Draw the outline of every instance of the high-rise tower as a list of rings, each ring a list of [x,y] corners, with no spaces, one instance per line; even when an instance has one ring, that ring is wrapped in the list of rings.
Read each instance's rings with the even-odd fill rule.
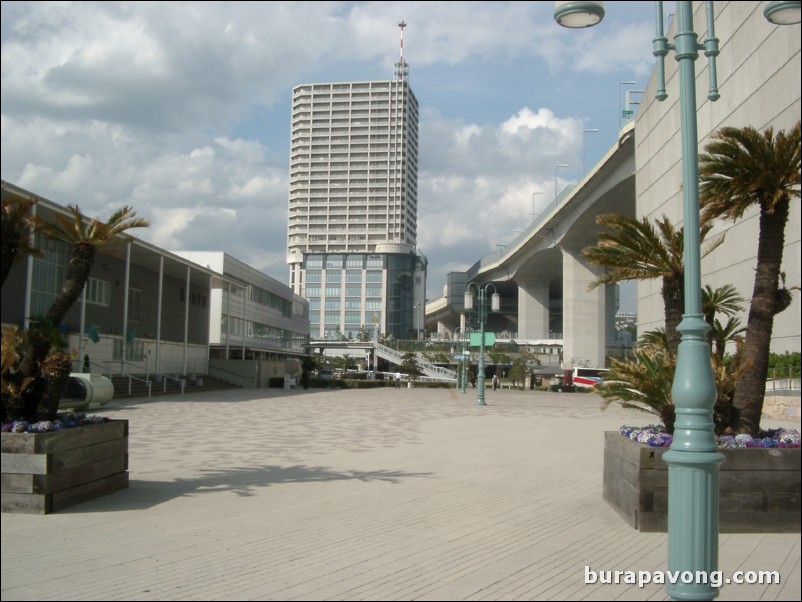
[[[408,67],[403,56],[403,30],[406,24],[401,22],[401,52],[392,81],[302,84],[293,89],[290,161],[288,256],[291,289],[310,301],[311,338],[358,337],[360,332],[392,334],[395,338],[408,338],[413,331],[421,331],[425,296],[425,259],[416,253],[418,134],[418,103],[408,83]]]

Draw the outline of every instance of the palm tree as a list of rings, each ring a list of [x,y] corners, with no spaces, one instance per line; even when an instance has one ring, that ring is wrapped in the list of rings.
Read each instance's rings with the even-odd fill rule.
[[[69,217],[58,215],[55,223],[42,224],[41,229],[50,236],[66,241],[71,244],[71,254],[62,288],[41,320],[31,326],[26,343],[21,350],[19,363],[14,373],[4,373],[3,377],[5,381],[17,386],[24,382],[34,383],[24,389],[22,402],[15,405],[26,409],[27,419],[52,420],[57,412],[59,398],[69,375],[69,359],[62,354],[48,358],[53,346],[53,331],[60,325],[70,308],[79,297],[89,277],[97,248],[119,243],[121,235],[132,228],[149,226],[148,221],[135,217],[135,212],[127,206],[117,211],[105,222],[95,219],[87,220],[76,205],[68,205]]]
[[[669,352],[675,357],[681,337],[676,329],[682,318],[684,306],[683,228],[676,229],[665,215],[656,221],[656,228],[645,217],[641,220],[619,214],[605,214],[597,217],[597,224],[610,229],[598,234],[598,244],[583,250],[583,254],[592,262],[606,269],[605,273],[590,284],[591,289],[600,285],[632,280],[662,279],[661,292],[664,304],[666,334]],[[723,242],[723,238],[719,237],[703,249],[703,257]],[[700,240],[704,240],[711,227],[703,222],[700,232]]]
[[[675,424],[675,408],[672,397],[672,389],[676,366],[676,356],[668,352],[662,331],[649,331],[640,340],[638,349],[633,352],[633,358],[624,360],[613,359],[603,384],[595,389],[603,397],[602,410],[615,401],[625,408],[638,410],[658,416],[668,432],[673,432]],[[714,430],[718,434],[723,434],[731,428],[737,415],[733,410],[732,398],[735,384],[742,373],[741,355],[742,341],[740,337],[734,336],[723,341],[722,348],[729,342],[735,342],[736,350],[732,357],[726,359],[717,353],[711,354],[711,363],[717,397],[713,409]]]
[[[773,128],[768,128],[762,133],[751,127],[738,128],[726,127],[718,130],[700,158],[700,201],[703,219],[721,218],[737,221],[754,205],[760,210],[757,258],[753,293],[748,316],[744,349],[745,372],[735,387],[734,403],[741,415],[740,431],[756,435],[760,426],[774,316],[782,310],[780,278],[784,244],[784,234],[792,199],[800,199],[800,122],[788,133],[781,131],[775,135]]]
[[[702,291],[702,311],[704,318],[710,327],[709,338],[713,345],[715,356],[719,361],[723,361],[727,342],[735,340],[745,329],[741,327],[741,320],[733,316],[742,311],[745,300],[738,293],[733,285],[727,284],[714,290],[709,285],[705,285]],[[728,317],[727,323],[722,325],[721,321],[716,318],[716,314],[722,314]]]
[[[37,231],[42,225],[42,221],[33,214],[32,210],[38,199],[24,197],[14,193],[10,193],[2,199],[2,211],[0,215],[2,219],[0,240],[2,264],[0,268],[1,279],[0,285],[5,282],[15,261],[26,254],[38,254],[37,250],[31,245],[31,234]]]

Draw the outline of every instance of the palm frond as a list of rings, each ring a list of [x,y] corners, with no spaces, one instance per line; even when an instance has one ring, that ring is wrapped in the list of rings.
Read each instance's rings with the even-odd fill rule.
[[[778,203],[788,203],[793,197],[800,198],[800,121],[789,132],[781,131],[775,134],[771,127],[761,132],[751,127],[723,127],[716,132],[700,157],[700,203],[703,209],[703,219],[708,220],[718,217],[730,220],[739,220],[750,206],[758,203],[766,213],[772,213]]]

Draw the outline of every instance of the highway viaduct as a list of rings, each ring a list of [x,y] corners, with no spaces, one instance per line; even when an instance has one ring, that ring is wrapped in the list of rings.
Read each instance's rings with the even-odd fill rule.
[[[590,289],[589,284],[602,273],[601,268],[588,262],[582,255],[582,249],[596,244],[601,227],[595,222],[598,215],[612,213],[636,217],[636,205],[634,124],[630,123],[620,131],[618,141],[577,185],[564,191],[511,243],[504,248],[479,260],[466,272],[451,272],[442,296],[426,305],[425,328],[440,338],[448,338],[471,327],[471,316],[465,314],[463,298],[467,283],[474,282],[482,286],[492,282],[502,299],[501,311],[494,315],[488,312],[487,330],[524,344],[562,349],[562,362],[565,369],[573,365],[604,366],[608,347],[615,340],[615,314],[618,308],[616,286],[602,286]]]

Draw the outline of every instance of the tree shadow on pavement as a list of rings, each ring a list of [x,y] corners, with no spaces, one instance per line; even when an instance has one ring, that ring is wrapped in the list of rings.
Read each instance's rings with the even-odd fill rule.
[[[265,465],[261,466],[211,470],[205,470],[198,476],[176,479],[172,481],[130,480],[128,488],[64,510],[60,513],[126,511],[150,508],[176,498],[228,491],[243,497],[255,495],[257,489],[282,484],[353,480],[354,481],[396,484],[404,479],[433,476],[431,472],[410,472],[383,470],[373,471],[341,471],[328,468],[302,465],[285,466]]]

